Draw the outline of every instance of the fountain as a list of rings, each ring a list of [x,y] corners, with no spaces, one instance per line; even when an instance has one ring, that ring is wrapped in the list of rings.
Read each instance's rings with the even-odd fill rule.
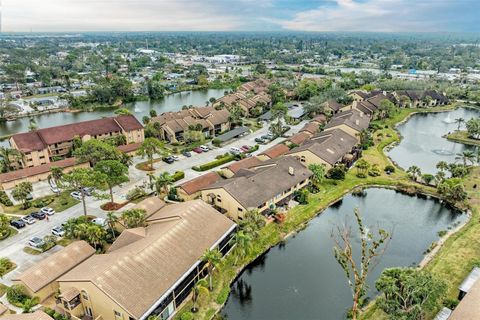
[[[447,117],[442,121],[445,123],[450,124],[455,122],[455,120],[450,117],[450,112]]]

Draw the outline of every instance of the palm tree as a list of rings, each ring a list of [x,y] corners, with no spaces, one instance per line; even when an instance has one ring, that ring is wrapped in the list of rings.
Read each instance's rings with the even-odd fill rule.
[[[173,184],[173,179],[171,175],[167,172],[164,172],[155,178],[155,186],[158,194],[159,196],[162,191],[166,194],[168,193],[169,186]]]
[[[195,282],[194,287],[192,291],[192,303],[193,305],[191,311],[195,313],[198,311],[197,304],[199,297],[205,295],[209,295],[208,282],[204,279],[199,279],[199,280]]]
[[[207,249],[201,258],[202,260],[203,261],[207,263],[207,268],[209,280],[209,290],[212,291],[213,289],[213,283],[212,272],[214,268],[217,268],[221,260],[222,255],[218,249],[210,250],[212,249]]]
[[[105,229],[98,225],[92,224],[88,225],[86,231],[87,231],[86,236],[88,242],[94,246],[95,250],[97,249],[97,245],[101,244],[104,241],[106,233]]]
[[[456,118],[455,121],[456,124],[457,122],[457,131],[460,131],[460,128],[463,123],[465,123],[465,120],[464,119],[460,117],[461,118]]]
[[[413,165],[408,168],[406,172],[409,174],[410,174],[411,178],[416,181],[419,176],[421,176],[421,171],[419,167],[415,165]]]
[[[12,164],[16,162],[21,160],[22,156],[21,152],[15,149],[3,147],[0,147],[0,162],[2,167],[2,171],[7,172],[11,171]]]
[[[51,176],[50,174],[51,180],[52,178],[56,185],[58,185],[58,182],[61,178],[63,174],[63,168],[55,166],[52,166],[50,170],[51,170]]]
[[[437,172],[434,178],[436,183],[436,185],[438,185],[444,181],[446,176],[445,172],[441,171]]]
[[[325,174],[325,167],[324,165],[316,164],[310,164],[308,167],[308,168],[313,174],[310,179],[311,179],[311,182],[318,188],[319,184],[320,185],[324,178]]]
[[[114,227],[116,222],[117,223],[120,223],[119,220],[118,216],[113,212],[108,212],[107,215],[107,222],[112,233],[113,240],[114,239],[116,239],[115,231]]]
[[[469,161],[473,164],[472,165],[474,164],[475,156],[474,152],[470,150],[466,150],[464,151],[456,154],[455,159],[455,160],[462,161],[464,166],[467,166],[467,162]]]
[[[445,161],[441,161],[437,163],[436,168],[443,172],[443,171],[447,171],[449,167],[447,162]]]
[[[252,240],[252,238],[249,234],[242,230],[241,230],[236,233],[236,234],[234,239],[237,250],[237,255],[235,259],[235,264],[236,266],[239,258],[240,258],[241,262],[250,252],[250,244]]]

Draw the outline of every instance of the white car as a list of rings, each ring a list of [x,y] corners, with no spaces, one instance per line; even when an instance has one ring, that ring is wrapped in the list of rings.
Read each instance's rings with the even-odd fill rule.
[[[63,227],[61,226],[57,226],[52,229],[52,234],[59,237],[63,237],[65,235],[65,231]]]
[[[36,218],[35,220],[32,216],[29,215],[27,215],[21,218],[21,220],[27,224],[30,225],[35,223],[36,222]]]
[[[44,207],[40,209],[40,212],[45,213],[45,214],[50,216],[54,214],[55,214],[55,210],[52,208],[48,207]]]
[[[107,223],[106,219],[102,218],[96,218],[91,221],[91,222],[95,224],[105,228],[106,226],[107,228]]]
[[[35,248],[39,248],[43,246],[45,244],[43,240],[42,239],[37,237],[34,237],[30,239],[28,243],[29,245]]]
[[[231,153],[236,154],[240,154],[242,152],[239,148],[235,147],[231,147],[230,149]]]
[[[60,191],[58,187],[56,186],[51,186],[51,188],[52,192],[57,194],[61,192]]]
[[[179,157],[175,155],[171,155],[171,158],[175,160],[175,161],[179,161],[181,159]]]
[[[79,201],[83,200],[82,199],[82,196],[80,192],[76,191],[72,192],[69,194],[75,199]]]
[[[207,146],[203,145],[201,145],[200,148],[203,152],[208,152],[210,150]]]

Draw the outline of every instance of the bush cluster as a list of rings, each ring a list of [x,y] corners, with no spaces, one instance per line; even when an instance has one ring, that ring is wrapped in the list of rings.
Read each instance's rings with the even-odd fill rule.
[[[12,206],[13,204],[9,197],[8,196],[5,191],[1,190],[0,193],[0,203],[6,206]]]
[[[194,166],[192,169],[196,171],[205,171],[216,167],[234,160],[235,158],[235,156],[231,154],[229,154],[219,159],[203,164],[199,166]]]

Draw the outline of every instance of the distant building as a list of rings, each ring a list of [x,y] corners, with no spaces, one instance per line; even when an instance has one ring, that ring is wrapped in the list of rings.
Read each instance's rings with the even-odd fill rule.
[[[369,117],[363,113],[355,109],[343,112],[336,115],[327,123],[324,129],[326,131],[337,129],[341,129],[342,130],[351,136],[356,138],[359,143],[360,141],[360,135],[361,131],[368,128],[370,121]]]
[[[22,154],[22,161],[18,166],[23,168],[34,167],[55,161],[58,158],[67,158],[71,152],[74,138],[78,137],[85,141],[92,139],[102,139],[121,135],[125,136],[127,144],[142,142],[144,139],[144,129],[141,123],[131,114],[126,116],[121,116],[81,122],[60,126],[41,129],[29,132],[16,134],[11,137],[9,141],[12,148],[19,150]]]

